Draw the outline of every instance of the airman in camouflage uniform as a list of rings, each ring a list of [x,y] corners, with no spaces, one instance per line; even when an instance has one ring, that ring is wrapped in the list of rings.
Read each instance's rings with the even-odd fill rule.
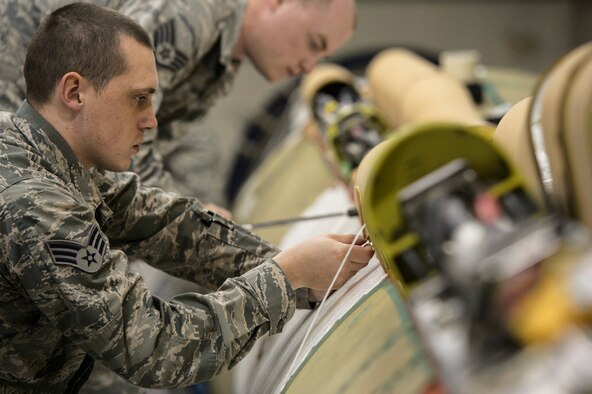
[[[142,186],[134,173],[109,173],[127,168],[143,131],[156,124],[150,100],[158,82],[148,35],[128,18],[92,5],[81,4],[56,11],[57,17],[45,23],[26,57],[25,75],[29,74],[27,98],[15,114],[0,113],[0,313],[0,392],[76,392],[91,371],[95,359],[136,385],[147,387],[178,387],[205,380],[232,367],[245,355],[259,336],[279,332],[298,306],[308,307],[308,288],[326,288],[352,238],[326,237],[310,246],[281,252],[229,220],[203,209],[198,200]],[[128,271],[128,256],[138,257],[160,269],[218,291],[208,294],[186,293],[166,302],[150,294],[139,275]],[[67,56],[87,60],[92,48],[105,59],[116,59],[122,68],[108,67],[113,72],[101,86],[91,70],[59,72]],[[370,257],[364,247],[356,245],[337,284],[341,285],[353,272],[365,266]],[[57,38],[46,32],[62,22],[77,27]],[[29,82],[36,79],[49,88],[48,92]],[[51,79],[58,69],[57,86]],[[101,122],[111,112],[114,118]],[[96,137],[105,144],[87,140]]]
[[[222,217],[203,211],[197,201],[154,189],[141,189],[137,177],[130,173],[114,174],[89,173],[83,168],[70,148],[55,130],[25,102],[14,116],[2,112],[0,143],[2,158],[0,165],[1,268],[0,339],[0,386],[14,384],[38,391],[64,392],[78,369],[81,374],[93,357],[134,383],[144,386],[185,385],[207,379],[236,364],[258,336],[279,331],[296,306],[295,294],[281,270],[270,257],[277,252],[273,247]],[[218,292],[206,295],[184,294],[167,303],[149,295],[138,274],[127,272],[128,256],[137,256],[172,274],[189,279],[211,289],[221,286]]]
[[[222,202],[222,182],[214,182],[220,164],[217,139],[210,129],[197,131],[196,121],[204,115],[217,99],[228,93],[243,58],[248,57],[266,79],[273,81],[310,70],[318,60],[331,53],[348,39],[353,29],[353,0],[298,0],[294,1],[244,0],[91,0],[90,2],[117,10],[138,22],[151,36],[154,44],[160,82],[159,91],[155,103],[159,125],[158,131],[154,130],[140,153],[134,160],[131,170],[139,174],[144,183],[198,197],[203,201]],[[72,0],[0,0],[0,14],[3,20],[0,27],[0,110],[15,111],[24,96],[24,82],[21,71],[27,44],[43,16]],[[293,5],[302,3],[300,10]]]

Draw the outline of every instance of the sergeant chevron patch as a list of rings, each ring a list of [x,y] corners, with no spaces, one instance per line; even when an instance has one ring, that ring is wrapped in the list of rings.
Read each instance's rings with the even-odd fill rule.
[[[45,241],[50,251],[54,263],[58,265],[68,265],[79,269],[88,273],[93,273],[98,271],[101,266],[104,254],[107,248],[107,238],[99,229],[95,224],[92,230],[88,241],[86,245],[74,241],[66,240],[55,240]]]
[[[160,25],[154,33],[154,50],[156,62],[158,66],[168,69],[173,72],[177,72],[185,66],[188,60],[188,57],[176,47],[176,33],[174,20]]]

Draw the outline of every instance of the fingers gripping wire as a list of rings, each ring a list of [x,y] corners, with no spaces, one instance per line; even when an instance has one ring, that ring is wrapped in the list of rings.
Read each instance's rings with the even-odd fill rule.
[[[331,292],[334,285],[350,255],[352,251],[354,246],[365,228],[365,224],[361,226],[361,227],[356,234],[346,253],[323,298],[319,306],[314,313],[313,319],[308,328],[304,336],[293,360],[289,370],[290,376],[295,372],[294,369],[302,351],[303,347],[307,340],[314,326],[328,296]]]

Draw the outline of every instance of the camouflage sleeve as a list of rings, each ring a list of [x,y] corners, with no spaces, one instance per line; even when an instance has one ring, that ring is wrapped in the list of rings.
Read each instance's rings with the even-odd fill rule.
[[[0,111],[15,112],[22,101],[24,96],[24,94],[16,82],[11,81],[2,79],[2,75],[0,75]],[[0,67],[0,74],[2,73],[1,66]],[[2,56],[0,53],[0,57]]]
[[[165,192],[157,188],[149,188],[141,185],[137,176],[131,173],[115,174],[111,173],[97,174],[95,178],[107,205],[113,213],[103,228],[113,245],[125,251],[128,255],[140,258],[157,268],[176,276],[192,281],[210,289],[215,289],[227,278],[241,275],[259,264],[264,260],[277,254],[278,250],[267,242],[228,219],[204,209],[197,199],[182,197],[174,193]]]
[[[269,243],[230,220],[213,212],[205,210],[197,199],[187,198],[155,188],[148,188],[141,185],[137,176],[130,173],[115,174],[111,173],[101,174],[97,173],[95,179],[114,216],[104,228],[114,245],[118,245],[129,255],[141,258],[148,263],[172,275],[198,284],[207,290],[212,291],[219,287],[225,279],[241,275],[255,267],[265,259],[274,256],[280,251]],[[297,289],[296,294],[297,309],[311,309],[307,289]]]
[[[25,82],[22,70],[25,58],[28,41],[35,30],[36,24],[35,13],[31,4],[22,4],[11,1],[2,1],[0,4],[0,14],[2,18],[0,25],[0,111],[6,111],[15,112],[25,97]]]
[[[10,245],[11,271],[32,301],[48,320],[47,327],[39,333],[55,332],[54,339],[65,336],[69,342],[135,384],[146,387],[178,387],[209,379],[235,365],[262,334],[280,332],[285,322],[292,316],[295,306],[295,294],[283,272],[272,259],[267,259],[255,268],[238,277],[226,280],[217,292],[206,295],[186,293],[167,303],[150,295],[139,275],[128,271],[127,256],[115,247],[101,231],[95,210],[60,188],[36,181],[26,180],[7,191],[5,211],[10,211],[8,223],[2,224],[13,229],[14,238]],[[166,235],[159,247],[178,253],[174,244],[178,237]],[[137,224],[130,223],[132,234]],[[192,255],[199,259],[201,254]]]

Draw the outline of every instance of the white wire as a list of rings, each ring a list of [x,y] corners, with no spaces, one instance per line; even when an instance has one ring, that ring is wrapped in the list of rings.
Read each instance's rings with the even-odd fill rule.
[[[320,312],[338,277],[354,246],[365,228],[365,224],[363,224],[358,231],[354,239],[350,245],[348,250],[345,255],[322,300],[319,306],[316,310],[314,314],[313,319],[308,328],[303,338],[295,356],[290,367],[288,376],[292,376],[294,368],[305,344],[315,324]]]

